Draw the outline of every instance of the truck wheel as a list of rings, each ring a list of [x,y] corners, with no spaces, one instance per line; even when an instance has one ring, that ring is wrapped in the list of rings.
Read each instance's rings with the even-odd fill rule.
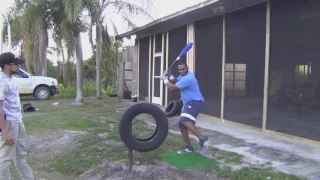
[[[129,107],[122,115],[119,125],[119,132],[121,139],[127,147],[139,152],[148,152],[157,149],[165,140],[168,134],[169,129],[169,125],[168,120],[166,116],[162,110],[158,106],[149,103],[141,102],[142,103],[137,103]],[[150,137],[146,139],[141,140],[136,138],[132,135],[132,122],[135,118],[137,116],[144,113],[147,114],[152,115],[156,122],[157,128],[156,132]]]
[[[49,99],[51,95],[50,90],[49,88],[44,86],[39,86],[41,87],[37,87],[34,93],[34,97],[39,100],[45,100]]]

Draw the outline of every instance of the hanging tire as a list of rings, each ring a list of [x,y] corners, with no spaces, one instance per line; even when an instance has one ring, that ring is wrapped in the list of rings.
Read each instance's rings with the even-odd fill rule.
[[[119,133],[121,139],[127,147],[133,150],[140,152],[148,152],[157,149],[165,140],[168,134],[169,129],[169,125],[168,120],[166,116],[162,110],[157,106],[153,104],[144,102],[140,102],[131,106],[122,114],[119,125]],[[146,139],[139,139],[135,138],[132,134],[132,122],[136,116],[141,114],[147,114],[152,115],[156,122],[156,130],[152,136]]]
[[[175,101],[171,101],[166,107],[165,110],[165,114],[167,117],[171,117],[176,115],[178,111],[179,105],[178,101],[174,100]]]

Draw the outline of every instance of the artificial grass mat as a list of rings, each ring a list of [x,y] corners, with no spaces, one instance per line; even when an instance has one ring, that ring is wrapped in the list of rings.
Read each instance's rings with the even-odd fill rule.
[[[218,165],[219,164],[216,160],[208,158],[204,156],[199,153],[195,152],[191,152],[182,154],[179,154],[175,152],[176,153],[164,153],[159,155],[163,160],[176,167],[179,169],[187,169],[203,167],[210,166]]]

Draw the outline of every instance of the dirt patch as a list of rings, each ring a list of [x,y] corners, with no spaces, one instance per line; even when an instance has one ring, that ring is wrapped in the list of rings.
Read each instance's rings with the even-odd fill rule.
[[[213,180],[225,180],[222,178],[217,178],[216,174],[208,173],[201,169],[183,170],[177,169],[164,162],[157,162],[156,165],[143,165],[135,164],[131,174],[127,173],[126,166],[126,161],[109,162],[105,161],[100,165],[86,172],[80,176],[81,180],[204,180],[208,179]]]
[[[158,161],[152,165],[141,165],[137,160],[133,167],[133,171],[131,174],[127,173],[126,160],[120,161],[105,160],[100,165],[96,166],[82,174],[78,179],[85,180],[157,180],[207,180],[224,180],[211,173],[207,173],[202,169],[180,170],[164,162]],[[40,156],[51,156],[73,148],[78,145],[75,140],[76,137],[87,134],[89,132],[81,131],[60,130],[56,131],[48,132],[45,135],[31,134],[27,136],[27,144],[29,151],[28,156],[35,157]],[[42,171],[34,170],[35,176],[41,179],[57,179],[61,178],[72,179],[74,178],[63,176],[59,173],[50,173]],[[121,147],[121,142],[109,139],[108,138],[109,133],[101,133],[96,135],[102,139],[105,144]],[[109,128],[113,129],[114,124],[109,124]]]
[[[75,140],[76,137],[87,134],[88,132],[83,131],[61,130],[56,131],[48,131],[45,133],[38,134],[36,133],[28,133],[26,140],[26,145],[28,149],[27,160],[28,164],[31,166],[35,179],[44,180],[78,180],[79,178],[72,176],[64,175],[51,169],[50,164],[51,159],[50,158],[62,152],[73,148],[78,145]],[[19,179],[18,174],[15,168],[12,168],[12,179]]]
[[[81,131],[63,130],[59,130],[57,131],[47,132],[45,135],[41,134],[42,135],[36,134],[29,134],[27,137],[26,144],[28,147],[28,153],[32,156],[39,154],[43,155],[50,154],[51,156],[55,154],[59,153],[65,150],[72,148],[77,145],[75,141],[74,140],[76,136],[88,134],[87,133],[89,132]]]
[[[118,124],[121,113],[132,103],[128,102],[121,102],[116,99],[97,100],[96,98],[86,98],[84,106],[72,106],[73,99],[65,99],[42,101],[32,101],[35,107],[41,109],[33,113],[25,113],[24,120],[27,133],[27,141],[28,151],[27,160],[33,171],[35,179],[41,180],[104,180],[108,179],[113,180],[141,180],[145,179],[152,180],[178,180],[182,179],[203,180],[227,180],[223,178],[217,178],[216,175],[227,177],[230,175],[239,179],[248,179],[248,175],[253,175],[251,179],[266,179],[268,174],[275,174],[267,170],[262,170],[255,173],[256,168],[248,169],[241,172],[236,172],[218,167],[202,168],[187,170],[180,170],[162,161],[157,154],[164,152],[175,152],[183,142],[178,131],[174,133],[171,132],[165,142],[155,151],[144,153],[134,153],[134,159],[133,174],[126,173],[126,165],[127,149],[121,141],[118,131]],[[227,164],[231,163],[241,167],[242,159],[237,155],[218,150],[210,149],[207,154],[218,160],[223,164]],[[154,127],[138,122],[134,126],[133,130],[137,130],[138,135],[146,135],[153,132]],[[12,179],[19,179],[17,173],[13,172]],[[285,176],[273,175],[274,179],[284,179],[286,178],[276,178]],[[60,102],[55,107],[51,104],[55,102]],[[172,127],[176,126],[176,121],[172,119],[170,121],[175,123]],[[154,119],[150,118],[149,123],[154,122]],[[192,138],[193,144],[198,144]],[[222,144],[226,139],[222,139]],[[238,145],[237,142],[231,142]],[[178,136],[174,135],[177,132]]]
[[[67,177],[60,174],[61,173],[43,171],[40,169],[34,169],[34,173],[37,178],[44,179],[72,179],[74,178],[84,180],[156,180],[207,180],[223,180],[225,179],[219,178],[213,173],[207,173],[202,169],[180,170],[164,162],[157,161],[151,165],[143,165],[136,161],[131,174],[127,174],[126,160],[121,161],[105,160],[100,165],[96,166],[82,174],[80,177]],[[87,134],[90,132],[83,131],[61,130],[56,131],[49,131],[44,134],[29,134],[27,137],[27,144],[29,151],[29,157],[42,157],[44,156],[51,157],[60,153],[76,147],[77,145],[76,137]],[[104,144],[119,147],[119,151],[127,152],[121,148],[122,143],[115,140],[109,139],[109,132],[98,133],[96,136],[100,138]],[[113,132],[115,125],[111,122],[108,126],[109,131]]]
[[[221,178],[217,178],[215,174],[207,173],[202,169],[184,170],[177,169],[167,163],[158,161],[152,165],[142,165],[137,161],[136,161],[131,174],[127,173],[126,168],[126,160],[120,161],[105,160],[98,166],[96,166],[82,174],[78,179],[85,180],[157,180],[203,180],[207,179],[214,180],[224,180]],[[51,157],[62,152],[73,148],[78,145],[75,140],[78,136],[87,134],[88,132],[83,131],[61,130],[56,131],[52,131],[45,134],[30,134],[27,136],[28,156],[33,157],[45,157],[43,156]],[[61,173],[43,171],[40,169],[33,169],[35,177],[42,179],[58,179],[62,178],[67,179],[73,179],[73,177],[67,177],[60,174]],[[121,142],[109,139],[108,138],[109,133],[101,133],[96,135],[102,139],[105,144],[121,147]],[[109,124],[109,128],[113,129],[113,124]],[[43,166],[47,166],[45,163]]]

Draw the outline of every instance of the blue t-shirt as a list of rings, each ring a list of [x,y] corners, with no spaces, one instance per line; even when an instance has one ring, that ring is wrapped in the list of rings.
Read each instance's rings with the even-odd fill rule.
[[[183,104],[185,104],[192,100],[200,100],[204,101],[204,98],[200,90],[197,79],[193,73],[189,71],[186,75],[182,76],[183,75],[178,76],[176,84],[176,86],[180,89],[181,93],[181,97]]]

